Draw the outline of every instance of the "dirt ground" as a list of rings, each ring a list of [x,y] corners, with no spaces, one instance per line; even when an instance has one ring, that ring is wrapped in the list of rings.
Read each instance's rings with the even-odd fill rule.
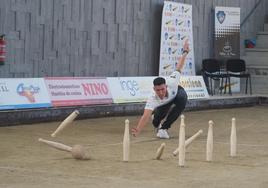
[[[178,145],[179,136],[179,118],[169,131],[171,136],[170,140],[157,139],[151,125],[147,126],[138,138],[131,138],[130,162],[122,162],[122,144],[124,129],[124,122],[127,117],[130,121],[130,126],[135,126],[139,118],[138,116],[115,117],[81,120],[74,121],[72,125],[66,128],[54,139],[49,135],[57,128],[60,122],[43,123],[0,128],[0,187],[9,188],[24,188],[55,187],[60,188],[87,187],[132,188],[140,187],[160,188],[185,187],[189,188],[200,187],[244,187],[268,187],[268,106],[254,106],[256,107],[188,112],[184,113],[186,125],[186,137],[189,137],[201,129],[205,132],[187,148],[186,157],[186,167],[178,167],[178,158],[171,154]],[[83,161],[74,159],[69,152],[60,151],[38,142],[39,138],[60,142],[70,146],[77,144],[82,144],[90,156],[90,160]],[[206,162],[206,139],[209,119],[214,121],[214,149],[212,162]],[[236,117],[238,150],[238,156],[234,158],[229,156],[230,150],[229,143],[232,117]],[[157,149],[163,142],[167,143],[161,160],[154,160]]]

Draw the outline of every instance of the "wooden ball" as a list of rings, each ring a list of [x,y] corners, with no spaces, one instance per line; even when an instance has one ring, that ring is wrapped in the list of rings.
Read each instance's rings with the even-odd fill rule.
[[[75,159],[79,159],[81,160],[88,159],[88,156],[87,158],[86,153],[84,147],[80,145],[74,145],[72,148],[72,152],[71,150],[72,155]]]

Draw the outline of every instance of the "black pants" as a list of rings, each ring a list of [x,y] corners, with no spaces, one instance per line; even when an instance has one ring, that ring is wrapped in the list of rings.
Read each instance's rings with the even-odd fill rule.
[[[177,119],[181,114],[185,108],[187,101],[187,95],[184,89],[180,86],[178,86],[178,89],[176,97],[170,102],[164,105],[157,108],[153,111],[154,117],[153,122],[152,122],[154,127],[158,129],[159,125],[164,118],[166,117],[166,119],[163,123],[161,127],[161,129],[168,129],[170,128],[172,123],[177,120]]]

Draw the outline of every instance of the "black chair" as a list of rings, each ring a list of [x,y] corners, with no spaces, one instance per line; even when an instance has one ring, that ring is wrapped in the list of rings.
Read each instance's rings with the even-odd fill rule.
[[[248,86],[248,82],[249,80],[250,90],[250,94],[252,94],[251,77],[250,72],[249,74],[246,70],[246,64],[244,60],[242,59],[228,59],[226,62],[226,70],[229,78],[228,79],[228,83],[230,91],[231,89],[231,85],[230,78],[232,77],[241,78],[245,78],[246,80],[245,94],[247,94]]]
[[[212,81],[215,80],[213,81],[217,80],[220,81],[220,86],[219,88],[220,90],[221,95],[222,93],[223,88],[225,93],[226,93],[226,87],[224,86],[227,84],[228,76],[226,72],[222,72],[221,69],[220,62],[216,59],[211,58],[209,59],[204,59],[202,62],[202,72],[206,82],[208,86],[209,93],[212,95],[213,95],[213,91],[216,89],[213,90]],[[225,85],[222,84],[225,78]],[[231,90],[229,90],[230,95],[231,94]]]

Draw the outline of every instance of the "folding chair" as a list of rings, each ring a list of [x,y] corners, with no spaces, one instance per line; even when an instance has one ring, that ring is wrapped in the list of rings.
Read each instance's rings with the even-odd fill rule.
[[[220,66],[220,62],[216,59],[211,58],[207,59],[204,59],[202,62],[202,70],[204,77],[208,79],[207,81],[208,89],[209,87],[209,92],[212,96],[215,89],[213,90],[212,81],[218,80],[219,81],[220,81],[220,91],[221,95],[222,93],[223,88],[225,93],[226,93],[226,89],[225,85],[227,84],[228,76],[226,72],[222,72]],[[225,78],[225,84],[224,86],[223,82]],[[229,89],[229,93],[231,94],[231,92]]]
[[[250,94],[252,94],[251,77],[250,72],[249,74],[246,70],[246,64],[244,60],[242,59],[228,59],[226,62],[226,69],[228,76],[228,83],[230,91],[231,89],[231,85],[230,78],[232,77],[241,78],[245,78],[246,80],[245,94],[247,94],[248,86],[248,80],[249,82],[250,90]]]

